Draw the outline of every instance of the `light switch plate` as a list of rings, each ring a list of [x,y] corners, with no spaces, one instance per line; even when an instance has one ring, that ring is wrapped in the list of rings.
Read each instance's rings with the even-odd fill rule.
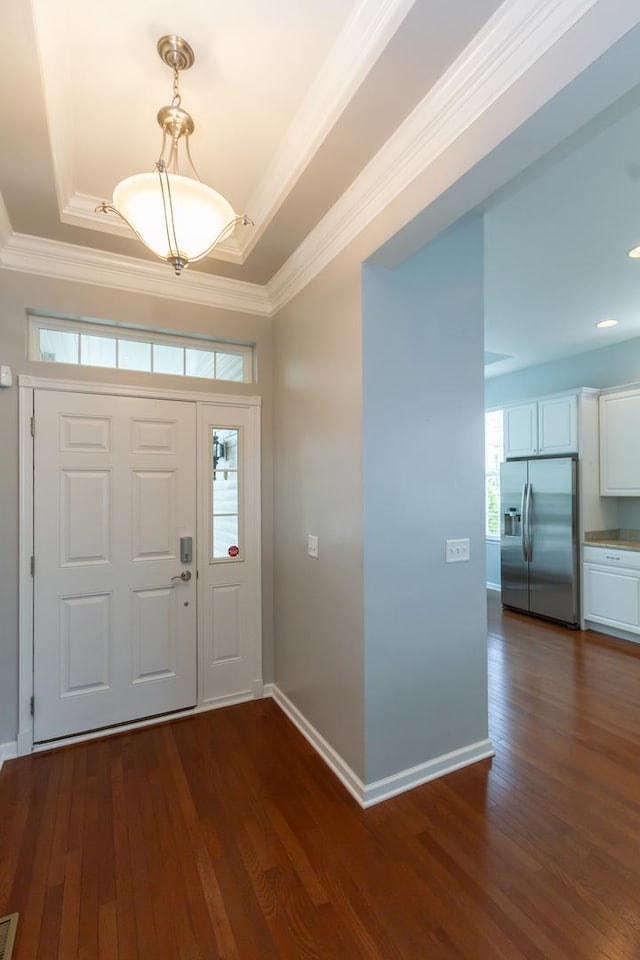
[[[0,365],[0,387],[11,387],[13,382],[12,376],[12,372],[10,366],[6,365]]]
[[[313,535],[308,535],[307,542],[308,540],[308,554],[310,557],[317,558],[319,557],[319,548],[318,537]]]
[[[470,561],[470,541],[467,537],[463,539],[452,539],[446,541],[446,551],[445,555],[447,563],[454,562]]]

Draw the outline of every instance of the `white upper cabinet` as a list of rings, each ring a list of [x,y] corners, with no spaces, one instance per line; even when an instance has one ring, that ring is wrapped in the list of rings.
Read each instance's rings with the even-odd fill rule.
[[[640,496],[640,390],[630,390],[601,395],[600,400],[600,491],[602,496]]]
[[[537,451],[538,425],[538,402],[533,402],[505,408],[504,413],[504,457],[534,456]]]
[[[549,398],[538,401],[538,455],[548,455],[578,452],[578,401],[575,395],[566,395],[558,397]]]
[[[540,456],[578,452],[578,399],[575,393],[542,399],[505,408],[504,413],[504,432],[505,458],[515,457]]]

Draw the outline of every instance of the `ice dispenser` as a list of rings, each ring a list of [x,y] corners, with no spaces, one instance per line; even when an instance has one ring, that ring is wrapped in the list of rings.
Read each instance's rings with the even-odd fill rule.
[[[504,536],[515,536],[520,537],[522,532],[521,521],[521,515],[517,508],[511,507],[503,514],[503,530]]]

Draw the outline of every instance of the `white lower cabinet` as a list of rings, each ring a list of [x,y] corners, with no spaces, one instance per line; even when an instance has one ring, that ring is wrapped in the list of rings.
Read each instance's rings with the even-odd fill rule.
[[[597,547],[585,547],[585,556],[583,586],[583,611],[585,621],[600,624],[631,633],[640,634],[640,553],[635,551],[626,551]]]

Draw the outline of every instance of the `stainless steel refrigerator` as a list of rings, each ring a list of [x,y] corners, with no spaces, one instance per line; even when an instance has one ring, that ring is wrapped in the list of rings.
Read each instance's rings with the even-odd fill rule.
[[[574,456],[509,460],[501,465],[501,593],[504,606],[562,622],[573,627],[579,626],[579,603],[577,493],[577,462]]]

